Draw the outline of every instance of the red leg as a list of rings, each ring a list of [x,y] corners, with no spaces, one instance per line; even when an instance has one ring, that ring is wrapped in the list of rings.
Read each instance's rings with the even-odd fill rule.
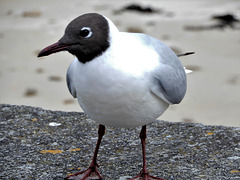
[[[143,167],[139,175],[133,178],[129,179],[130,180],[154,180],[152,179],[164,180],[164,179],[152,176],[148,174],[146,163],[146,157],[145,148],[146,132],[146,125],[145,125],[141,127],[143,128],[142,129],[140,133],[140,137],[142,146],[143,164]]]
[[[97,156],[100,145],[102,138],[105,133],[105,126],[100,124],[99,126],[98,133],[98,139],[95,150],[93,158],[91,163],[88,169],[75,174],[69,176],[65,178],[65,180],[69,179],[80,180],[84,180],[88,178],[102,180],[102,179],[101,175],[97,169],[98,166],[97,161]]]

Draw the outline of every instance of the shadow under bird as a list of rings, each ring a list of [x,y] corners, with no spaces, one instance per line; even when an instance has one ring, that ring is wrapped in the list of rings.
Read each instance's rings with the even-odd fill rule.
[[[67,82],[68,88],[73,97],[77,99],[84,112],[99,124],[98,139],[92,161],[88,169],[64,178],[67,179],[103,179],[97,168],[97,156],[100,144],[105,131],[105,126],[131,128],[142,126],[140,137],[142,145],[143,165],[139,175],[131,179],[143,179],[147,180],[154,179],[162,179],[150,175],[147,170],[145,150],[146,129],[146,125],[153,122],[172,104],[177,104],[181,102],[186,92],[186,73],[177,56],[169,47],[162,42],[152,37],[145,34],[135,33],[120,32],[110,19],[102,15],[94,13],[89,13],[80,16],[70,22],[66,28],[64,36],[56,43],[45,48],[39,53],[38,57],[46,56],[61,51],[67,51],[76,57],[69,67],[67,73]],[[178,55],[180,56],[187,55],[192,53]]]

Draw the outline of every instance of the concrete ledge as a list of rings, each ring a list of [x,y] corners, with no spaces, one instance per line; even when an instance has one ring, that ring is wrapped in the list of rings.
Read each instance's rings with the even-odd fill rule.
[[[50,179],[62,179],[68,174],[77,172],[88,166],[93,154],[97,136],[97,124],[88,118],[83,113],[69,112],[51,111],[33,107],[9,105],[2,104],[0,107],[0,162],[1,166],[0,173],[0,179],[39,179],[43,180]],[[199,124],[173,123],[162,121],[157,122],[147,126],[148,135],[147,144],[147,161],[150,174],[158,176],[167,179],[212,179],[240,179],[240,128],[217,126],[206,126]],[[107,128],[99,153],[99,169],[106,180],[118,179],[125,176],[134,176],[138,174],[140,170],[142,162],[140,141],[138,137],[141,128],[133,129]]]

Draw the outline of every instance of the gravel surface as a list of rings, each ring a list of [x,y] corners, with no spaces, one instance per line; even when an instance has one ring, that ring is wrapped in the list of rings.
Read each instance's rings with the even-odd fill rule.
[[[98,125],[84,114],[76,112],[66,112],[45,110],[40,108],[25,106],[20,106],[0,104],[0,162],[1,166],[0,173],[0,179],[39,179],[43,180],[52,179],[62,179],[69,174],[77,172],[87,167],[92,157],[96,142]],[[158,176],[168,180],[175,179],[208,179],[215,180],[224,179],[240,179],[240,128],[219,126],[205,126],[201,124],[173,123],[162,121],[158,121],[147,126],[147,160],[149,171],[152,175]],[[136,176],[140,171],[142,162],[140,141],[138,137],[141,128],[131,129],[107,128],[106,134],[103,139],[99,153],[99,169],[103,176],[106,180],[115,179],[125,179],[128,177]]]

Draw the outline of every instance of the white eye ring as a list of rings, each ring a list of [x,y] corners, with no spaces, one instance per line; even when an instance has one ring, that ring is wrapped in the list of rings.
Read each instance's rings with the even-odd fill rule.
[[[92,35],[93,34],[91,28],[87,27],[83,27],[81,30],[81,32],[85,31],[86,29],[88,32],[89,33],[85,36],[83,37],[88,38],[90,38]]]

